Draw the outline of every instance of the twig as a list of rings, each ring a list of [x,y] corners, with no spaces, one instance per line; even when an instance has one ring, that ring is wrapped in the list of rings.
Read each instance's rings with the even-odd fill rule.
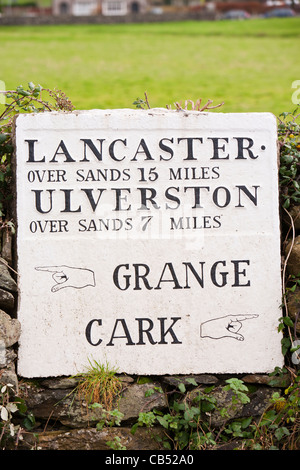
[[[145,100],[146,106],[147,104],[148,109],[151,109],[148,99],[147,93],[145,92],[144,91]]]

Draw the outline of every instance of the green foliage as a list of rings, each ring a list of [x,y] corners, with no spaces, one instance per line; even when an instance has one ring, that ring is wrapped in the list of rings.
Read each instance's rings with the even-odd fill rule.
[[[119,436],[115,436],[113,440],[109,441],[106,442],[107,446],[111,448],[113,450],[118,450],[116,451],[122,450],[126,450],[126,446],[123,445]]]
[[[289,112],[282,113],[279,117],[278,130],[278,138],[280,149],[280,161],[279,178],[280,190],[281,204],[283,208],[287,209],[294,205],[299,205],[300,201],[300,177],[299,173],[300,155],[300,105],[291,113]]]
[[[285,235],[287,240],[290,236],[294,242],[295,232],[293,217],[290,215],[294,208],[300,206],[300,175],[299,171],[300,159],[300,106],[299,104],[293,112],[285,112],[281,114],[278,119],[278,132],[279,154],[280,160],[279,173],[280,202],[283,218],[287,226]],[[295,332],[295,325],[289,314],[287,302],[287,295],[295,292],[300,285],[300,275],[287,275],[286,269],[288,254],[285,259],[282,277],[283,277],[283,311],[284,315],[279,320],[278,332],[283,332],[282,345],[282,351],[283,355],[295,352],[293,347]],[[286,242],[282,242],[284,247]]]
[[[109,410],[105,409],[103,405],[99,403],[94,403],[89,406],[90,409],[100,409],[102,414],[101,418],[97,424],[96,426],[97,430],[101,430],[105,427],[121,426],[120,425],[122,420],[124,416],[123,412],[122,414],[118,409]]]
[[[232,392],[231,404],[225,408],[218,406],[214,393],[215,387],[205,388],[197,387],[188,393],[185,384],[179,383],[176,393],[172,392],[167,412],[156,410],[140,413],[138,420],[132,427],[131,432],[135,434],[137,427],[144,426],[153,431],[154,427],[158,425],[162,426],[165,432],[165,438],[160,441],[165,449],[186,450],[211,450],[216,449],[220,446],[233,441],[239,449],[263,450],[280,449],[300,450],[300,399],[299,386],[300,376],[296,376],[293,383],[285,392],[284,398],[277,391],[273,394],[269,406],[259,419],[251,416],[237,419],[229,415],[228,411],[236,409],[237,405],[246,405],[250,400],[248,387],[239,379],[233,378],[226,380],[223,390]],[[217,426],[212,424],[212,414],[223,417],[223,424]]]
[[[224,387],[224,390],[230,390],[233,392],[233,396],[232,400],[234,404],[237,403],[247,404],[250,400],[247,394],[249,392],[248,387],[244,385],[242,381],[236,378],[231,378],[224,381],[228,384],[228,385]]]
[[[286,450],[300,450],[300,389],[299,387],[300,375],[298,374],[289,388],[285,390],[284,397],[277,392],[273,394],[269,408],[264,413],[258,423],[252,425],[253,435],[252,441],[248,444],[254,449],[259,450],[281,449]]]

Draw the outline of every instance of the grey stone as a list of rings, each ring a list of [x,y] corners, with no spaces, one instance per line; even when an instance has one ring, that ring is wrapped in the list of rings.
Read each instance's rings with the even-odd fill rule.
[[[255,417],[261,416],[271,403],[271,398],[274,393],[280,389],[265,387],[260,387],[256,392],[250,395],[250,402],[244,405],[242,413],[242,417],[248,417],[252,416]]]
[[[241,416],[241,413],[243,408],[243,404],[239,402],[237,403],[233,403],[233,394],[232,390],[226,390],[220,386],[215,389],[211,392],[211,396],[215,398],[217,402],[217,408],[211,412],[210,416],[210,420],[212,427],[220,427],[226,422],[231,419],[233,419]],[[223,417],[220,412],[219,409],[226,409],[227,415],[226,417]]]
[[[137,418],[140,412],[147,412],[152,410],[153,408],[157,409],[161,409],[167,406],[165,395],[155,390],[156,388],[160,388],[160,383],[146,383],[144,384],[134,384],[128,387],[124,392],[119,405],[120,412],[124,414],[124,421],[132,419]],[[152,391],[150,390],[154,390],[154,393],[149,396],[146,396],[146,392]]]
[[[217,383],[218,382],[218,378],[212,375],[208,374],[199,374],[199,375],[177,376],[164,376],[162,381],[168,385],[169,385],[177,387],[181,383],[188,386],[190,384],[189,380],[193,379],[197,384],[202,384],[213,385]]]
[[[50,416],[52,420],[57,420],[62,424],[71,428],[85,428],[95,426],[103,417],[103,412],[101,408],[89,408],[86,403],[78,398],[72,391],[64,389],[54,389],[34,388],[28,388],[26,402],[28,407],[37,419],[42,419],[47,420]],[[137,420],[140,411],[151,411],[153,408],[160,409],[166,406],[166,400],[163,393],[155,392],[148,397],[145,396],[146,392],[160,384],[138,384],[129,385],[124,391],[121,398],[115,403],[114,408],[119,410],[123,415],[123,422],[129,420]]]
[[[9,292],[5,290],[1,289],[0,290],[0,309],[8,310],[9,311],[13,309],[14,305],[14,296]]]
[[[10,364],[16,359],[17,355],[13,349],[11,348],[5,348],[5,346],[3,347],[0,346],[0,368],[2,368],[6,367]]]
[[[20,449],[57,450],[111,450],[107,442],[116,442],[115,439],[119,439],[120,444],[128,450],[158,450],[162,448],[155,438],[155,436],[162,437],[163,433],[161,429],[152,429],[150,434],[146,428],[141,428],[137,429],[136,433],[132,435],[130,426],[121,428],[105,428],[100,431],[94,428],[81,429],[66,431],[59,431],[36,433],[27,433],[23,440],[19,446]],[[108,454],[111,456],[114,454]]]
[[[17,284],[12,277],[8,268],[5,262],[1,257],[0,259],[0,288],[7,290],[11,292],[17,292]]]
[[[50,389],[72,389],[76,387],[79,379],[77,379],[74,377],[60,377],[56,378],[52,378],[48,379],[42,381],[42,386],[44,386]]]
[[[86,404],[77,399],[75,395],[65,389],[37,389],[33,388],[27,390],[27,395],[26,402],[28,409],[32,412],[36,419],[48,420],[50,418],[72,428],[85,428],[98,422],[102,415],[97,416],[97,411],[92,413],[87,408]]]
[[[2,243],[2,248],[1,252],[3,259],[9,263],[10,265],[12,262],[12,235],[10,231],[7,230],[3,232]]]
[[[278,387],[285,388],[289,386],[291,382],[290,378],[287,374],[280,376],[271,376],[263,374],[250,374],[243,377],[242,380],[246,383],[265,385],[267,385],[273,387]]]
[[[14,345],[19,339],[21,331],[21,327],[20,322],[16,319],[11,318],[8,314],[1,310],[0,311],[0,348],[3,344],[7,347]]]

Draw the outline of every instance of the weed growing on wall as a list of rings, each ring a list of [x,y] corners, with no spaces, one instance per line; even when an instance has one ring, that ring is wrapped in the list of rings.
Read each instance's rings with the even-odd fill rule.
[[[95,361],[89,361],[89,366],[86,372],[75,376],[80,380],[74,391],[80,399],[82,399],[89,405],[97,404],[103,406],[106,411],[111,411],[113,405],[120,394],[122,389],[122,384],[116,373],[118,372],[107,363],[105,364],[100,363],[94,360]]]

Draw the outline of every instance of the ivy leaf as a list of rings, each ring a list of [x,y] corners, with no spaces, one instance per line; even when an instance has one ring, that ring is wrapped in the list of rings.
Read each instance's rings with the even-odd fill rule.
[[[288,326],[293,327],[294,325],[294,324],[290,317],[284,317],[283,320],[284,324]]]
[[[159,423],[166,429],[168,429],[168,421],[162,416],[157,416],[156,418]]]

